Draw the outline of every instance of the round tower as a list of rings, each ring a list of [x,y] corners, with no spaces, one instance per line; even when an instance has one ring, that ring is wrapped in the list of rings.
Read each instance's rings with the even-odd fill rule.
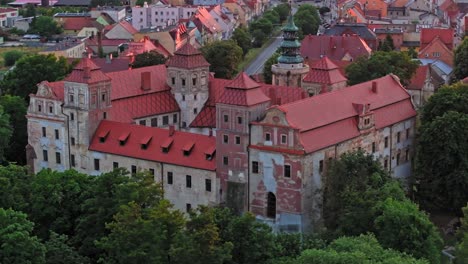
[[[282,55],[278,59],[277,64],[272,65],[272,84],[284,86],[291,86],[302,87],[302,80],[309,70],[309,66],[303,63],[305,61],[300,54],[300,47],[301,45],[297,38],[298,32],[298,27],[295,25],[291,11],[290,12],[287,23],[283,28],[283,40],[280,47]]]

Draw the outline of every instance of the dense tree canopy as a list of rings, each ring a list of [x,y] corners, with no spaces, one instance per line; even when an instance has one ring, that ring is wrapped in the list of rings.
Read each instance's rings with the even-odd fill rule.
[[[12,51],[5,52],[3,55],[4,62],[4,66],[8,66],[6,67],[12,66],[15,64],[18,59],[19,59],[26,54],[25,53],[19,50],[10,50]]]
[[[418,67],[418,63],[412,60],[406,53],[393,51],[386,52],[380,51],[372,54],[370,58],[360,57],[346,68],[346,74],[348,78],[348,84],[352,85],[376,79],[391,73],[395,74],[400,78],[400,82],[404,85],[407,85]]]
[[[276,64],[277,62],[277,60],[280,55],[280,54],[276,52],[265,62],[263,72],[264,82],[268,84],[271,84],[272,82],[272,73],[271,69],[272,65]]]
[[[320,22],[320,18],[317,9],[313,6],[308,4],[304,4],[299,7],[297,11],[294,15],[294,21],[296,25],[299,29],[299,35],[301,39],[305,36],[310,34],[314,36],[317,32]]]
[[[137,68],[155,65],[165,64],[165,63],[167,59],[162,55],[155,51],[149,51],[151,52],[146,52],[136,55],[135,58],[134,62],[132,64],[132,68]]]
[[[31,23],[30,29],[27,31],[30,33],[34,33],[44,37],[50,38],[52,35],[59,34],[63,32],[63,30],[52,17],[44,16],[38,16],[40,17],[35,17]]]
[[[241,61],[243,52],[241,48],[237,45],[235,41],[230,40],[228,41],[216,41],[208,44],[204,46],[201,50],[203,54],[206,59],[210,64],[210,71],[215,72],[215,77],[220,78],[226,78],[230,79],[234,77],[236,73],[237,66]]]
[[[10,122],[10,116],[6,113],[1,105],[0,106],[0,164],[2,164],[4,159],[5,153],[8,149],[10,140],[13,130],[11,127]]]
[[[248,52],[252,45],[252,38],[248,30],[247,30],[243,27],[237,27],[233,33],[232,37],[232,41],[233,39],[237,44],[237,45],[241,47],[244,55]]]
[[[274,7],[273,9],[279,16],[281,22],[285,21],[287,18],[289,14],[290,10],[289,5],[285,3],[281,4],[280,4]]]
[[[27,101],[30,93],[35,93],[37,90],[37,84],[43,81],[56,81],[66,76],[71,70],[71,68],[64,57],[57,58],[53,55],[31,55],[29,56],[25,56],[19,59],[16,64],[14,69],[5,75],[4,80],[1,81],[0,85],[4,93],[21,97],[22,98]]]
[[[462,209],[464,217],[462,218],[461,219],[461,224],[458,230],[457,235],[459,240],[456,246],[456,259],[455,259],[457,264],[461,264],[468,263],[468,202],[467,205]]]
[[[468,77],[468,37],[466,36],[465,35],[463,42],[455,49],[454,56],[454,63],[453,80],[461,80],[467,77]]]
[[[27,107],[26,103],[23,98],[16,96],[5,95],[0,98],[0,105],[9,116],[9,126],[12,130],[12,134],[10,139],[8,143],[8,148],[6,149],[4,154],[5,160],[23,165],[26,163],[26,157],[25,148],[27,144],[27,122],[26,117]]]
[[[273,30],[273,25],[271,21],[266,18],[261,18],[259,19],[254,21],[250,24],[249,29],[253,38],[253,46],[258,47],[262,46],[269,37]]]

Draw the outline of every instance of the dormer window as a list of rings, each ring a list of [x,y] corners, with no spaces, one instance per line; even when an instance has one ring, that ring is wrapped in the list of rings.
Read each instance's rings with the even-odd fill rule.
[[[140,143],[141,145],[141,149],[146,150],[151,142],[152,138],[152,136],[146,136],[148,137],[144,137],[141,141]]]
[[[130,136],[130,132],[124,132],[118,139],[120,143],[120,146],[124,146],[128,140],[129,136]]]
[[[215,146],[213,146],[211,147],[205,151],[205,154],[206,160],[212,160],[214,157],[216,150]]]
[[[161,148],[163,153],[168,153],[173,142],[173,138],[171,137],[167,138],[161,145]]]
[[[183,150],[184,157],[185,156],[189,156],[195,144],[195,142],[189,142],[183,147],[182,151]]]
[[[108,136],[110,132],[110,130],[107,130],[100,132],[98,135],[100,142],[100,143],[104,143]]]

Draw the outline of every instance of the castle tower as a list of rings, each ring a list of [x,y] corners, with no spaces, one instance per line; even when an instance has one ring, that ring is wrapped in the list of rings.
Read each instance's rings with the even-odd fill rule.
[[[171,88],[171,90],[181,110],[181,122],[180,127],[183,129],[188,127],[203,107],[209,95],[208,85],[209,73],[209,64],[203,56],[201,52],[193,47],[188,41],[187,43],[175,52],[173,57],[167,62],[167,83]]]
[[[293,17],[290,10],[290,12],[287,23],[283,28],[283,40],[280,47],[282,52],[277,64],[272,65],[272,84],[276,85],[301,87],[303,77],[308,73],[309,69],[308,65],[304,64],[304,60],[300,54],[300,43],[297,39],[298,27],[294,24]]]
[[[111,95],[111,79],[101,71],[99,67],[88,58],[84,57],[68,76],[64,80],[64,98],[63,113],[68,121],[68,132],[67,137],[70,149],[70,167],[85,170],[90,168],[92,157],[87,157],[86,155],[91,139],[101,120],[110,119]]]

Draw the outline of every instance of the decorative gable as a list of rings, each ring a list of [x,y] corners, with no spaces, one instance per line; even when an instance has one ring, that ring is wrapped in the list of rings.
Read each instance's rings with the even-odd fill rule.
[[[374,112],[370,110],[371,108],[370,104],[368,103],[353,103],[353,106],[358,114],[358,128],[360,131],[367,130],[373,127],[375,123],[374,116]]]

